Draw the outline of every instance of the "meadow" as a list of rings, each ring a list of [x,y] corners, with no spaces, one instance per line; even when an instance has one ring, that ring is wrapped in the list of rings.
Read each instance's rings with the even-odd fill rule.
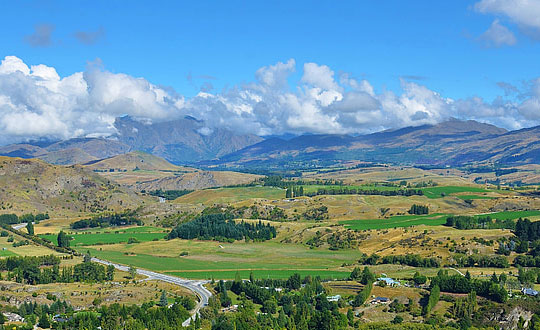
[[[462,193],[486,193],[495,191],[493,190],[488,190],[483,188],[471,186],[437,186],[433,187],[421,188],[425,196],[432,199],[441,198],[445,196],[449,196],[453,194]]]
[[[175,202],[180,203],[203,204],[211,205],[217,203],[232,203],[253,198],[259,198],[272,200],[273,199],[280,199],[285,198],[285,189],[275,187],[259,186],[252,186],[250,187],[239,187],[219,188],[200,190],[195,191],[189,194],[180,197],[175,200]]]
[[[89,251],[94,256],[120,263],[158,271],[182,274],[190,278],[208,278],[213,276],[217,279],[226,279],[233,278],[237,271],[247,275],[251,270],[261,276],[269,276],[273,278],[285,278],[296,272],[308,274],[334,277],[350,271],[341,267],[344,263],[352,263],[360,256],[360,252],[353,250],[331,251],[324,248],[314,249],[298,244],[285,244],[273,241],[261,243],[247,243],[243,242],[223,243],[212,241],[182,240],[176,239],[169,241],[148,242],[137,244],[121,244],[86,247],[79,247],[81,252]],[[179,256],[186,253],[188,256]]]
[[[166,233],[160,232],[119,232],[117,233],[113,231],[111,232],[82,232],[74,234],[68,234],[72,239],[70,243],[72,247],[92,245],[103,244],[127,243],[130,238],[137,240],[139,242],[143,242],[163,239],[166,235]],[[39,236],[57,244],[57,234],[43,234]]]
[[[447,214],[431,214],[427,215],[404,215],[394,216],[383,219],[359,220],[352,220],[340,221],[339,223],[344,225],[346,228],[354,230],[382,229],[415,226],[421,225],[436,226],[444,224],[446,221]]]

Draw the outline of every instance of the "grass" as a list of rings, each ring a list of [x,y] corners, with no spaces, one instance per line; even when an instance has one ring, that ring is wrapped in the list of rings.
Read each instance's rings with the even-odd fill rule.
[[[446,221],[446,217],[450,216],[450,214],[442,214],[419,215],[411,215],[393,216],[387,219],[357,220],[349,220],[341,221],[338,223],[345,225],[346,228],[356,230],[383,229],[405,227],[424,225],[432,226],[443,225]],[[530,210],[528,211],[507,211],[477,215],[474,217],[482,217],[488,215],[493,219],[505,220],[540,216],[540,211],[536,210]]]
[[[90,250],[91,255],[115,262],[163,272],[177,273],[190,278],[207,278],[213,276],[217,279],[224,279],[233,278],[237,270],[247,275],[251,270],[260,277],[285,278],[296,272],[300,272],[305,275],[326,275],[333,277],[350,271],[341,267],[342,263],[350,263],[358,259],[360,252],[353,250],[332,251],[325,249],[311,249],[303,245],[295,244],[285,244],[275,241],[256,243],[235,242],[231,244],[208,241],[184,240],[177,239],[168,241],[148,242],[137,244],[122,244],[87,247],[79,247],[80,251]],[[188,256],[180,257],[180,253],[188,251]]]
[[[493,213],[481,214],[475,216],[477,217],[481,217],[489,215],[492,219],[505,220],[511,220],[521,218],[526,218],[531,217],[540,216],[540,210],[529,210],[525,211],[506,211]]]
[[[286,269],[282,270],[261,270],[219,271],[202,271],[180,272],[165,272],[168,274],[185,278],[200,279],[226,279],[230,280],[235,278],[237,274],[243,279],[248,279],[251,272],[256,279],[285,279],[296,273],[298,273],[301,277],[310,276],[319,276],[323,279],[342,279],[346,278],[350,275],[349,271],[316,270],[291,270]]]
[[[407,215],[393,216],[387,219],[357,220],[351,220],[341,221],[338,223],[345,225],[346,228],[356,230],[381,229],[416,226],[423,225],[435,226],[445,224],[448,214],[431,214],[429,215]]]
[[[0,249],[0,257],[3,257],[16,256],[17,254],[11,251],[6,249],[7,250],[2,249],[1,251]]]
[[[443,198],[442,194],[448,196],[452,194],[461,193],[483,193],[490,192],[490,190],[478,187],[466,186],[438,186],[434,187],[423,188],[422,190],[425,196],[432,199],[437,198]]]
[[[285,198],[285,190],[280,188],[272,187],[259,187],[256,186],[252,187],[239,187],[223,188],[199,190],[186,195],[182,196],[174,201],[180,203],[203,204],[228,203],[232,203],[253,198],[274,199],[280,199]]]
[[[71,244],[72,247],[102,244],[112,244],[128,242],[129,238],[133,238],[140,242],[151,241],[157,239],[162,239],[167,235],[163,232],[159,233],[132,232],[120,233],[82,233],[68,236],[72,237]],[[39,235],[39,236],[57,244],[57,234],[48,234],[46,235]]]

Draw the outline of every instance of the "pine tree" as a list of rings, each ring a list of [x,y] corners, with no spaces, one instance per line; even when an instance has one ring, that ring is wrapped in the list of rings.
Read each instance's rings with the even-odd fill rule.
[[[160,306],[164,307],[168,305],[167,295],[165,290],[163,290],[160,298],[159,306]]]
[[[33,223],[29,221],[26,226],[27,231],[29,235],[34,235],[34,227]]]
[[[45,329],[47,329],[51,326],[49,321],[48,316],[45,312],[42,312],[40,317],[39,320],[38,327]]]

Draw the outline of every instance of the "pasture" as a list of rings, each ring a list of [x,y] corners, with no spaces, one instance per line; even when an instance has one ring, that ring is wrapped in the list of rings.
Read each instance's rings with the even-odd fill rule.
[[[143,242],[162,239],[167,235],[162,232],[116,232],[112,231],[110,232],[100,232],[96,233],[88,232],[72,233],[68,235],[72,238],[71,243],[72,247],[92,245],[105,244],[127,243],[131,237],[139,242]],[[57,234],[44,234],[39,236],[57,244]]]
[[[344,225],[346,228],[354,230],[382,229],[415,226],[421,225],[436,226],[444,224],[446,221],[447,214],[431,214],[427,215],[404,215],[394,216],[383,219],[359,220],[352,220],[340,221],[339,223]]]
[[[336,273],[351,271],[340,266],[344,263],[352,263],[360,256],[360,252],[353,250],[331,251],[324,248],[314,249],[298,244],[285,244],[275,241],[256,243],[237,242],[233,243],[223,243],[211,241],[185,240],[177,239],[168,241],[146,242],[138,244],[124,244],[106,245],[80,248],[82,252],[89,250],[93,256],[120,263],[163,272],[186,273],[185,277],[204,278],[209,274],[217,279],[234,277],[236,271],[248,272],[253,271],[262,277],[285,278],[294,272],[301,271],[305,274],[325,274],[337,277]],[[179,256],[184,252],[188,256]]]
[[[495,190],[489,190],[482,188],[478,186],[477,187],[473,186],[436,186],[434,187],[422,188],[424,195],[429,198],[433,199],[437,198],[441,198],[445,196],[448,196],[459,193],[474,193],[478,194],[492,192]]]
[[[259,186],[252,186],[250,187],[241,187],[219,188],[208,189],[195,191],[189,194],[177,198],[174,202],[178,203],[199,204],[212,205],[218,203],[233,203],[249,199],[257,198],[271,200],[280,199],[285,198],[285,189],[275,187]]]

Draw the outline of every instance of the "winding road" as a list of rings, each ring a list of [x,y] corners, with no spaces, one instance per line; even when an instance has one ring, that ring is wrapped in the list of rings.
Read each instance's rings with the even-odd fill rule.
[[[192,315],[186,320],[182,324],[183,327],[189,326],[192,320],[198,315],[201,308],[208,305],[209,299],[213,294],[203,286],[209,281],[197,280],[190,280],[146,270],[137,268],[136,272],[141,275],[146,276],[151,280],[157,280],[181,286],[195,293],[199,297],[199,301],[196,306],[192,311]],[[129,267],[93,257],[91,261],[106,265],[112,265],[117,269],[123,271],[129,271]],[[28,223],[22,223],[20,224],[12,225],[12,229],[19,230],[25,227]]]
[[[154,279],[184,287],[193,292],[199,297],[199,302],[193,310],[192,312],[192,316],[182,323],[183,326],[187,326],[194,320],[200,309],[208,304],[209,299],[213,294],[203,286],[209,281],[195,280],[190,280],[177,277],[137,268],[136,273],[145,276],[149,279]],[[92,261],[106,265],[113,265],[117,269],[123,271],[129,271],[129,267],[92,257]]]

